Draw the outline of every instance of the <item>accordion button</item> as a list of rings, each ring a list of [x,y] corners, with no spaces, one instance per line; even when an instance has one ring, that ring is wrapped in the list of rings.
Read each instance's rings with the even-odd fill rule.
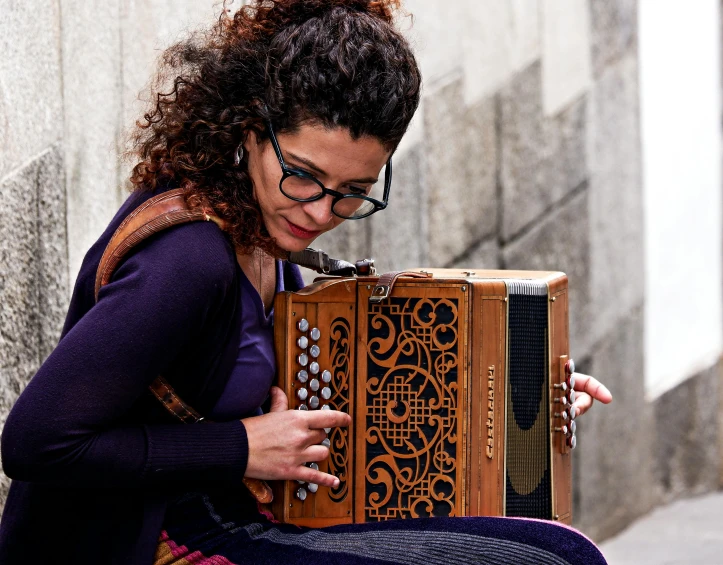
[[[309,327],[309,321],[304,318],[303,318],[298,322],[297,327],[300,331],[304,332],[308,331]]]
[[[303,354],[298,355],[297,360],[298,364],[302,366],[306,366],[308,363],[308,357],[305,353],[301,353]]]
[[[307,493],[306,489],[302,488],[299,488],[296,492],[296,496],[299,500],[304,501],[307,497]]]
[[[307,371],[302,369],[303,370],[298,371],[296,377],[301,383],[306,383],[308,379],[309,376]]]
[[[321,395],[323,399],[328,400],[331,398],[331,391],[330,387],[324,387],[321,392]]]
[[[555,430],[556,432],[560,432],[567,436],[568,432],[568,427],[565,425],[561,427],[556,427]]]
[[[308,396],[308,390],[304,388],[300,388],[297,393],[297,398],[298,396],[299,400],[304,401],[306,400]],[[314,408],[314,406],[311,407]]]
[[[309,367],[309,371],[313,374],[315,375],[319,373],[320,367],[317,361],[312,361]]]
[[[311,463],[307,466],[313,470],[318,471],[319,469],[319,467],[317,463]]]
[[[318,345],[314,344],[315,345],[312,345],[309,351],[310,355],[315,358],[317,358],[320,354],[320,349]]]
[[[321,375],[322,379],[325,383],[329,383],[331,381],[332,375],[330,371],[326,370],[324,370]]]
[[[319,380],[315,378],[313,378],[309,383],[309,385],[310,389],[314,392],[318,391],[320,386]]]
[[[564,406],[566,406],[568,402],[566,397],[558,397],[560,398],[555,398],[554,401],[555,403],[559,403],[563,405]]]
[[[308,338],[305,336],[301,336],[297,341],[298,346],[302,349],[306,349],[308,346]]]
[[[572,375],[575,371],[575,363],[573,359],[569,359],[566,363],[565,366],[565,370],[568,375]]]
[[[555,412],[554,415],[556,418],[560,418],[564,421],[567,421],[568,419],[568,413],[565,411],[561,412]]]
[[[306,404],[302,404],[297,408],[300,410],[304,411],[308,411],[308,408]]]
[[[576,394],[574,390],[570,390],[568,394],[568,399],[571,404],[574,403],[576,398]]]
[[[318,485],[314,483],[309,483],[307,486],[308,490],[312,493],[316,493],[318,489]]]
[[[575,449],[576,447],[576,435],[572,435],[567,438],[566,442],[568,447],[572,448],[570,449]]]
[[[317,396],[313,396],[309,399],[308,403],[310,408],[313,409],[317,409],[319,406],[320,402],[318,397]]]
[[[574,421],[573,420],[570,424],[570,430],[572,434],[575,434],[576,432],[576,422]]]
[[[312,340],[317,341],[319,340],[321,336],[321,331],[317,328],[313,328],[310,333]]]
[[[327,434],[331,432],[331,428],[324,428],[325,433],[327,433]]]
[[[323,405],[321,408],[321,410],[329,410],[331,409],[329,405]]]
[[[576,418],[577,414],[576,408],[575,408],[571,406],[568,410],[568,413],[571,420],[573,420]]]
[[[574,375],[570,375],[567,379],[566,382],[568,386],[572,389],[574,389],[575,383],[575,377]]]
[[[321,446],[322,445],[328,448],[330,447],[330,440],[327,438],[326,438],[321,442]]]

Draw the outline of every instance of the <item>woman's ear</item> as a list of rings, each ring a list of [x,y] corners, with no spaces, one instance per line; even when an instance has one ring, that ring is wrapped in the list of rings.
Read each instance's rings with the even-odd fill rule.
[[[263,149],[264,142],[267,141],[255,129],[251,128],[245,132],[245,135],[242,144],[247,155],[255,154],[257,152]]]
[[[246,151],[247,155],[250,149],[249,145],[249,141],[252,136],[253,136],[254,143],[257,140],[255,132],[252,130],[247,130],[244,134],[243,141],[242,139],[241,145],[243,146],[245,153]]]

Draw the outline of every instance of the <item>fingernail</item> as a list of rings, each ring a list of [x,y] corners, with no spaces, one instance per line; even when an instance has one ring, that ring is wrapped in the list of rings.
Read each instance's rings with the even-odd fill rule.
[[[340,482],[338,478],[335,478],[334,482],[333,483],[333,488],[338,488]]]

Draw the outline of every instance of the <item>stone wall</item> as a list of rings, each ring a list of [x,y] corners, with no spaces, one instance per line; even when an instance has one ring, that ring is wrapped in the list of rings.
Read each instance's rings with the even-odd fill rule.
[[[407,7],[416,17],[401,21],[418,52],[425,80],[423,103],[396,157],[390,209],[363,222],[348,222],[316,245],[342,258],[375,257],[382,271],[422,265],[563,270],[571,277],[571,347],[581,372],[590,372],[609,385],[616,399],[610,407],[597,407],[579,423],[579,448],[575,453],[575,524],[598,539],[611,535],[666,496],[715,487],[717,465],[695,473],[684,464],[703,439],[717,445],[713,424],[718,406],[711,394],[673,419],[667,415],[677,404],[717,390],[715,370],[650,404],[645,401],[643,343],[643,257],[636,0],[457,0],[452,4],[429,0],[408,0]],[[182,29],[212,20],[216,2],[51,0],[41,12],[11,0],[0,15],[0,192],[0,424],[22,388],[57,341],[72,282],[84,254],[122,201],[127,166],[119,163],[124,131],[143,105],[136,98],[150,77],[153,59]],[[695,460],[708,465],[720,452],[710,450]],[[672,426],[687,431],[671,437],[660,432]]]
[[[419,122],[413,126],[413,144],[405,143],[395,161],[395,178],[390,208],[366,224],[350,222],[318,241],[318,247],[350,260],[372,255],[382,270],[427,266],[561,270],[570,278],[571,349],[581,372],[589,372],[608,384],[616,398],[612,406],[596,408],[579,423],[579,448],[575,454],[575,524],[596,538],[608,537],[653,506],[654,414],[645,400],[643,345],[643,221],[638,94],[637,3],[633,1],[550,2],[526,2],[522,14],[517,3],[505,3],[507,12],[494,2],[475,3],[475,20],[502,27],[498,42],[510,46],[506,57],[490,57],[490,45],[479,45],[478,59],[495,68],[472,66],[468,55],[440,70],[431,51],[437,47],[421,42],[420,58],[426,86]],[[451,26],[434,39],[453,53],[458,31]],[[523,44],[504,34],[528,28],[533,13],[536,32]],[[414,27],[425,29],[433,26],[424,19],[441,16],[418,10]],[[495,78],[480,87],[478,73],[488,73]]]
[[[52,0],[39,10],[31,4],[10,0],[0,10],[0,159],[0,389],[0,426],[23,388],[58,342],[74,278],[85,252],[103,230],[125,196],[123,183],[128,167],[118,160],[123,149],[124,131],[143,105],[138,99],[150,77],[154,61],[162,47],[186,27],[212,21],[217,14],[212,2],[185,2],[182,10],[177,2],[66,1]],[[0,472],[0,502],[4,501],[9,482]]]
[[[27,3],[11,2],[3,8],[0,21],[0,120],[0,424],[4,423],[10,408],[25,385],[55,345],[62,325],[68,293],[65,166],[63,144],[62,78],[58,3],[54,2],[41,11]],[[0,483],[0,498],[4,499],[8,483],[4,479]]]

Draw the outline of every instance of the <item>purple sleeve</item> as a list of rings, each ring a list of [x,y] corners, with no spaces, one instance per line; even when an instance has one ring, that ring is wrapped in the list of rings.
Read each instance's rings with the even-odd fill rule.
[[[2,436],[2,458],[5,474],[17,480],[46,482],[76,487],[132,487],[152,484],[203,480],[241,481],[248,459],[248,445],[244,426],[240,421],[191,425],[119,426],[119,422],[158,374],[162,373],[215,312],[233,280],[235,266],[216,227],[202,222],[175,227],[140,246],[117,270],[111,283],[102,288],[98,302],[68,332],[25,389],[8,417]]]

